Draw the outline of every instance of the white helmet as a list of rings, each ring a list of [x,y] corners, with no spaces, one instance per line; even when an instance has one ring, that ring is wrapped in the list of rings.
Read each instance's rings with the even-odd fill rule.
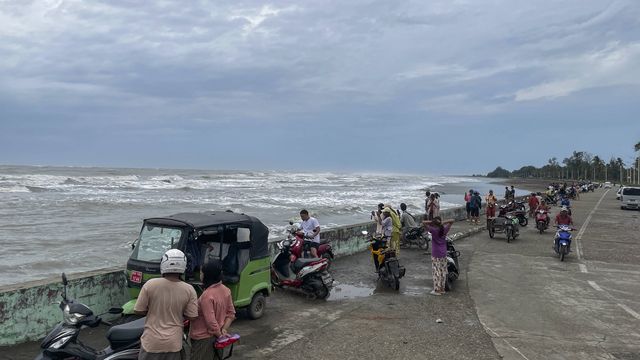
[[[562,206],[561,209],[561,211],[568,211],[568,210],[567,206]]]
[[[185,254],[181,251],[177,249],[169,249],[163,256],[160,264],[160,268],[161,274],[170,273],[177,273],[182,274],[185,272],[187,261]]]

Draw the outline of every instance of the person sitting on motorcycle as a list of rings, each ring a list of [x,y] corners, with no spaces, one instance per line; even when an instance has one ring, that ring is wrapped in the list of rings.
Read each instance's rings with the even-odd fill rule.
[[[563,225],[571,226],[573,223],[571,216],[568,214],[568,210],[566,206],[562,206],[560,213],[556,216],[555,221],[556,226]]]
[[[493,190],[490,190],[488,195],[484,198],[487,204],[486,211],[486,217],[488,218],[495,217],[495,211],[497,204],[497,199],[493,192]]]
[[[378,250],[381,247],[385,247],[390,240],[392,235],[393,227],[392,219],[391,215],[391,211],[389,208],[385,208],[382,213],[383,218],[380,223],[382,227],[382,236],[379,243],[373,246],[374,250]],[[378,262],[378,258],[376,254],[372,254],[376,273],[377,273],[380,265]]]
[[[551,208],[547,205],[545,200],[541,200],[540,204],[537,206],[535,210],[536,212],[540,210],[544,211],[547,213],[549,213],[550,209]],[[549,222],[549,217],[547,215],[547,226]]]
[[[568,210],[564,205],[561,209],[560,213],[556,216],[555,221],[556,226],[564,225],[568,226],[572,226],[573,222],[571,217],[568,213]],[[554,241],[554,245],[557,253],[558,249],[558,242],[559,238],[557,232]],[[569,242],[569,252],[570,250],[571,242],[570,244]]]
[[[320,239],[319,235],[320,231],[320,226],[318,220],[313,217],[310,217],[307,210],[304,209],[300,211],[300,216],[302,220],[301,226],[303,234],[305,241],[305,245],[310,245],[310,252],[312,258],[318,258],[318,249],[320,245]]]

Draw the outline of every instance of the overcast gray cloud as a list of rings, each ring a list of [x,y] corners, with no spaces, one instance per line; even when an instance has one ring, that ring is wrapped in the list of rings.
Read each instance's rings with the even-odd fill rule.
[[[319,167],[409,169],[411,165],[398,163],[391,154],[382,164],[361,165],[369,152],[360,150],[369,140],[397,142],[417,154],[423,149],[426,133],[435,131],[450,134],[450,139],[440,136],[430,144],[443,147],[455,140],[467,143],[512,123],[521,132],[531,133],[533,114],[559,128],[584,128],[584,132],[570,144],[505,160],[513,166],[544,161],[541,157],[562,155],[577,146],[586,151],[625,152],[627,144],[593,145],[601,115],[612,116],[609,136],[631,125],[625,141],[632,145],[640,135],[636,123],[640,82],[640,3],[634,0],[522,1],[518,0],[456,1],[281,1],[270,3],[254,1],[20,1],[0,1],[0,115],[3,129],[0,162],[15,163],[91,164],[216,167],[278,166],[283,156],[296,155],[290,146],[292,133],[308,140],[301,144],[331,144],[332,149],[311,149]],[[493,166],[496,160],[470,165],[461,151],[456,166],[440,164],[442,170],[469,172]],[[192,152],[216,153],[238,147],[238,137],[251,145],[223,162],[196,156]],[[453,135],[467,125],[484,126],[473,134]],[[192,163],[182,164],[180,158],[193,158]]]

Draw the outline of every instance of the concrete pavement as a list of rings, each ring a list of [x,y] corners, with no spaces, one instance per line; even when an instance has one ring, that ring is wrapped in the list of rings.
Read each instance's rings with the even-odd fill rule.
[[[266,315],[261,319],[252,321],[240,316],[232,328],[243,337],[233,356],[239,359],[283,359],[288,358],[327,359],[433,359],[438,358],[473,359],[640,359],[640,249],[638,245],[639,211],[620,211],[614,191],[597,190],[574,202],[574,217],[578,231],[574,231],[574,252],[562,263],[551,250],[553,230],[541,235],[530,225],[523,229],[520,237],[508,244],[501,233],[491,240],[485,231],[457,242],[462,272],[454,290],[441,298],[428,295],[432,285],[429,256],[416,249],[401,251],[401,262],[408,269],[399,293],[377,284],[369,254],[365,252],[338,259],[332,269],[337,285],[328,301],[310,301],[296,294],[277,290],[269,300]],[[0,359],[32,359],[38,348],[35,342],[8,348],[0,348]],[[92,346],[104,345],[103,330],[88,330],[82,337]],[[465,222],[457,222],[451,233],[473,232],[474,227]]]

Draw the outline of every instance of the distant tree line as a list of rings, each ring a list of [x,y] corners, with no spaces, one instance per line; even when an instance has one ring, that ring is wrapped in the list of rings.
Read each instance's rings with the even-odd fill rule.
[[[609,181],[621,183],[640,183],[640,157],[636,157],[632,164],[625,164],[622,158],[618,157],[613,157],[607,162],[599,156],[583,151],[574,151],[572,155],[559,162],[556,157],[549,159],[546,165],[539,167],[529,165],[513,171],[507,170],[499,166],[493,171],[488,173],[486,177],[511,178],[536,178],[555,179],[576,180]],[[640,153],[640,141],[634,147],[636,154]]]

